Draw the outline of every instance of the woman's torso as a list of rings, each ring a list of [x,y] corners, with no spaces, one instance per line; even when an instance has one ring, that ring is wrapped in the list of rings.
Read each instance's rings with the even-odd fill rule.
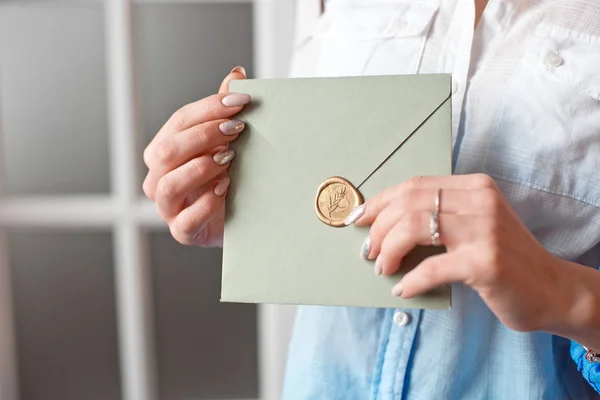
[[[474,4],[472,0],[330,0],[310,36],[300,39],[293,67],[293,76],[332,76],[451,72],[453,79],[454,174],[484,172],[492,176],[525,223],[547,249],[561,257],[593,266],[600,265],[600,72],[600,4],[597,0],[561,1],[490,0],[474,33]],[[450,399],[596,399],[570,359],[567,340],[542,333],[518,333],[503,327],[473,291],[461,285],[454,285],[452,311],[394,310],[335,307],[300,307],[291,346],[284,399],[406,399],[415,400]]]

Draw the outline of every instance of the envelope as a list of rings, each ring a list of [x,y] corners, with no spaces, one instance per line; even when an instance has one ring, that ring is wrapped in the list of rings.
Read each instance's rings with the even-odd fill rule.
[[[359,259],[359,248],[369,232],[369,227],[333,226],[327,220],[357,204],[356,191],[365,201],[383,190],[415,176],[451,175],[451,76],[446,74],[256,80],[238,80],[230,82],[230,92],[249,93],[253,101],[237,116],[247,123],[246,130],[231,144],[237,153],[229,171],[232,181],[226,204],[221,300],[227,302],[332,305],[403,308],[450,308],[451,295],[449,286],[440,287],[422,296],[404,300],[391,296],[391,289],[403,275],[427,257],[442,252],[444,248],[418,247],[403,259],[400,271],[392,277],[374,275],[374,261]],[[341,183],[323,189],[333,177],[342,178]]]

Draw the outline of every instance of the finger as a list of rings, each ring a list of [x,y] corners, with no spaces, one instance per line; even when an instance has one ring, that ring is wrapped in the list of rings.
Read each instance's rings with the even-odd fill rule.
[[[220,187],[216,189],[216,184],[221,181],[226,182],[225,178],[229,178],[227,174],[223,173],[214,178],[203,185],[199,188],[194,191],[187,196],[184,201],[183,208],[186,208],[192,205],[202,194],[208,190],[214,190],[218,196],[223,196],[222,190],[224,183],[222,183]],[[230,181],[226,184],[229,185]],[[224,189],[228,189],[228,187]]]
[[[221,149],[213,155],[205,155],[191,160],[187,163],[167,174],[159,181],[156,192],[156,201],[159,213],[163,219],[168,220],[181,212],[185,199],[197,189],[204,185],[219,175],[225,172],[229,163],[235,155],[234,149]]]
[[[217,120],[198,125],[177,134],[168,136],[159,143],[155,143],[147,148],[144,154],[145,162],[149,170],[143,183],[143,191],[151,200],[155,201],[158,183],[165,175],[194,158],[217,147],[225,145],[239,136],[237,132],[244,128],[243,122],[235,120]]]
[[[147,147],[144,152],[144,159],[147,165],[157,143],[170,136],[183,131],[191,127],[211,120],[228,118],[238,113],[250,100],[250,96],[244,94],[228,93],[229,82],[234,79],[245,79],[245,70],[241,67],[236,67],[232,71],[224,80],[221,86],[219,93],[189,104],[176,111],[160,130],[152,141]]]
[[[391,187],[378,194],[366,202],[365,211],[364,215],[356,222],[362,224],[367,214],[371,216],[377,214],[384,208],[397,198],[401,196],[406,192],[417,190],[430,189],[435,190],[442,189],[442,193],[448,190],[468,190],[483,189],[498,190],[492,178],[483,174],[472,174],[470,175],[440,176],[430,176],[416,177],[397,185]],[[426,201],[429,207],[433,206],[436,194]]]
[[[149,168],[148,175],[144,184],[144,189],[147,195],[152,198],[158,182],[164,175],[194,158],[219,146],[223,146],[237,138],[245,127],[244,122],[237,120],[217,120],[198,125],[178,134],[172,135],[166,138],[154,147],[154,155],[148,160]]]
[[[193,103],[187,104],[174,113],[158,134],[159,142],[164,136],[181,132],[195,125],[201,124],[212,120],[228,118],[240,112],[244,105],[250,102],[250,95],[237,93],[222,93],[209,96]]]
[[[144,193],[150,200],[155,201],[156,187],[157,180],[151,173],[149,170],[143,182],[142,188]]]
[[[414,248],[419,245],[432,245],[432,240],[430,228],[430,213],[421,212],[407,213],[397,222],[385,237],[380,238],[371,236],[371,258],[377,257],[377,263],[384,275],[390,275],[396,272],[401,265],[402,259]],[[438,231],[440,235],[437,241],[440,245],[445,245],[449,251],[455,250],[460,244],[469,243],[480,239],[479,226],[484,224],[480,216],[462,216],[454,214],[440,214],[438,221],[439,226]]]
[[[202,242],[202,235],[207,233],[205,230],[208,223],[213,218],[224,208],[225,196],[230,184],[230,178],[224,177],[212,185],[213,189],[203,192],[194,203],[179,213],[171,225],[171,233],[174,238],[181,243],[186,245],[195,244]]]
[[[225,93],[229,92],[229,83],[231,80],[242,79],[246,79],[247,77],[245,68],[241,66],[236,66],[230,73],[222,82],[218,93]]]
[[[404,298],[410,298],[422,294],[442,285],[468,281],[470,275],[474,269],[472,266],[471,255],[475,250],[464,248],[461,250],[428,257],[415,268],[406,274],[402,279],[392,290],[392,294]]]
[[[437,196],[438,189],[411,189],[399,191],[387,204],[380,203],[371,208],[371,204],[365,208],[364,214],[356,224],[360,226],[370,225],[385,234],[400,216],[408,212],[425,211],[432,212],[435,208],[435,200]],[[464,190],[445,189],[440,192],[440,212],[464,215],[489,215],[498,211],[503,204],[503,199],[500,193],[494,189]]]

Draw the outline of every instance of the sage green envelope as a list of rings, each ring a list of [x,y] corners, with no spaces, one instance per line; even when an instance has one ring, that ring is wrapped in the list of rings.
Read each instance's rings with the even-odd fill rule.
[[[232,182],[227,199],[226,209],[221,300],[228,302],[335,305],[404,308],[449,308],[451,304],[450,287],[442,286],[423,296],[405,300],[393,297],[390,291],[402,275],[428,256],[442,252],[441,248],[419,247],[404,258],[400,273],[390,277],[374,275],[374,262],[359,259],[359,248],[369,232],[369,227],[331,227],[320,221],[314,211],[318,186],[329,177],[340,176],[350,181],[367,200],[383,190],[415,176],[451,175],[451,78],[448,74],[257,80],[230,81],[230,92],[249,93],[253,101],[238,115],[248,126],[232,144],[237,153],[229,171]],[[431,198],[432,212],[435,198]]]

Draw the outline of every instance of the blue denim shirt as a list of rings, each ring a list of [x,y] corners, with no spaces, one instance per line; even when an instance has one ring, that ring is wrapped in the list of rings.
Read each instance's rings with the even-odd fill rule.
[[[330,400],[367,400],[372,399],[446,400],[462,399],[503,400],[528,399],[561,400],[567,399],[582,400],[600,398],[579,371],[569,352],[570,340],[540,332],[522,333],[512,331],[501,324],[473,291],[466,287],[454,285],[454,308],[448,311],[404,310],[337,307],[305,306],[299,308],[289,355],[287,375],[283,398],[287,400],[325,399]],[[406,313],[409,319],[394,317],[399,312]]]
[[[600,362],[594,361],[590,361],[586,359],[586,355],[587,351],[579,344],[575,342],[571,342],[571,355],[573,359],[576,363],[578,367],[584,377],[597,392],[600,393]]]

